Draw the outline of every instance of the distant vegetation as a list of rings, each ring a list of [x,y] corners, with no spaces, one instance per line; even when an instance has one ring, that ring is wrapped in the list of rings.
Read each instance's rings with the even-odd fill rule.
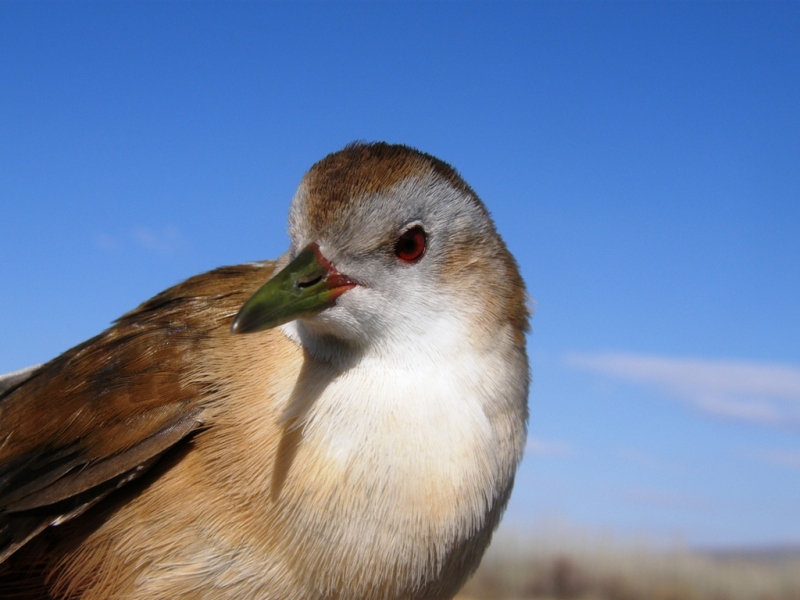
[[[742,552],[701,552],[677,549],[659,549],[633,544],[624,545],[598,542],[585,543],[522,543],[505,540],[496,540],[477,572],[457,598],[461,600],[542,600],[549,599],[600,600],[800,600],[800,551]]]

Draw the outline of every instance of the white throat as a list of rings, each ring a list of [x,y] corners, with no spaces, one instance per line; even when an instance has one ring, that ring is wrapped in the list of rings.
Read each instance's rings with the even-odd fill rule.
[[[301,417],[305,442],[314,445],[350,478],[355,474],[366,479],[381,478],[380,486],[385,489],[394,488],[392,497],[401,504],[409,498],[430,498],[431,489],[420,495],[418,486],[432,486],[447,495],[479,494],[468,499],[474,516],[483,515],[493,500],[482,495],[493,488],[512,470],[518,459],[516,447],[505,455],[497,450],[512,441],[497,439],[507,431],[498,425],[496,415],[514,412],[524,401],[524,390],[514,383],[525,377],[516,363],[508,361],[509,350],[502,341],[507,337],[499,333],[497,343],[476,348],[466,323],[441,315],[410,337],[397,336],[391,345],[383,344],[367,351],[359,350],[333,367],[335,374],[311,406],[286,406],[285,418]],[[283,331],[293,340],[302,344],[311,356],[326,356],[331,340],[323,339],[321,347],[314,347],[315,338],[294,321],[283,326]]]

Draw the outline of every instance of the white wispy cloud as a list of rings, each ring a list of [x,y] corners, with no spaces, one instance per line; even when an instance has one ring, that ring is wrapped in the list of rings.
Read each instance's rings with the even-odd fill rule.
[[[780,450],[763,450],[750,453],[753,457],[762,462],[769,464],[792,469],[800,470],[800,452],[796,451]]]
[[[707,499],[699,497],[675,493],[671,491],[646,488],[632,488],[621,492],[622,499],[635,504],[661,508],[678,509],[703,510],[711,508],[712,504]]]
[[[722,361],[614,353],[579,354],[565,355],[565,362],[570,366],[620,380],[653,386],[670,395],[688,402],[699,410],[711,415],[770,425],[800,426],[800,367],[792,365],[737,361]]]
[[[94,242],[99,248],[107,252],[117,252],[120,248],[120,244],[118,240],[109,234],[103,233],[98,233],[94,235]]]
[[[146,250],[162,254],[169,254],[180,248],[183,244],[183,239],[179,231],[174,227],[166,227],[159,229],[155,229],[140,227],[133,229],[133,235],[134,239],[138,245]]]
[[[661,473],[683,473],[685,468],[671,461],[664,460],[654,455],[629,446],[618,448],[616,453],[617,457],[650,471]]]
[[[533,436],[529,436],[526,448],[526,454],[537,456],[560,457],[569,457],[575,455],[575,449],[571,444],[559,441],[547,440]]]
[[[104,232],[93,235],[95,244],[105,252],[116,252],[127,249],[136,248],[152,253],[164,255],[173,254],[186,245],[185,239],[179,230],[175,227],[167,226],[168,227],[156,228],[136,227],[124,233],[114,235]]]

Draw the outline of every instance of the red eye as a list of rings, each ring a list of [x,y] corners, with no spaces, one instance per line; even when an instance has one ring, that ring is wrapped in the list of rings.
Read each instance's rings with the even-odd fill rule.
[[[414,226],[403,233],[398,239],[395,245],[395,254],[400,261],[411,264],[418,262],[422,257],[426,248],[426,237],[425,232],[421,226]]]

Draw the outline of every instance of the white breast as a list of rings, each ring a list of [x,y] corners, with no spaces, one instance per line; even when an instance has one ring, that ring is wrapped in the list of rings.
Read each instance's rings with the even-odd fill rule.
[[[498,332],[498,343],[478,351],[468,341],[466,332],[441,330],[454,327],[454,321],[440,320],[424,339],[361,359],[355,366],[333,373],[318,396],[309,405],[287,406],[287,414],[302,423],[302,441],[292,472],[321,474],[316,481],[286,481],[301,508],[294,512],[298,532],[310,533],[309,545],[316,547],[321,560],[345,561],[350,565],[332,564],[333,570],[347,572],[352,582],[364,579],[365,589],[374,585],[367,577],[404,570],[408,579],[418,581],[434,576],[454,549],[482,533],[488,515],[509,488],[524,440],[524,418],[520,418],[526,391],[518,382],[525,380],[525,359],[508,361],[510,333]]]

